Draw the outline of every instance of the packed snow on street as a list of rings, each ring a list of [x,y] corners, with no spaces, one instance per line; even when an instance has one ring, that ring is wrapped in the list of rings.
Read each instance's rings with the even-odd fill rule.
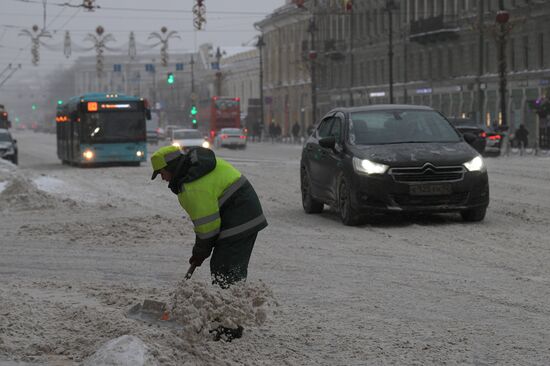
[[[246,283],[222,291],[211,284],[207,260],[188,281],[184,280],[194,240],[192,224],[164,182],[150,180],[151,168],[147,162],[138,167],[79,168],[62,165],[57,158],[55,135],[17,131],[20,166],[0,161],[0,365],[360,365],[397,364],[546,365],[550,359],[550,169],[550,157],[533,155],[486,158],[492,199],[484,222],[465,224],[457,213],[403,218],[384,216],[357,227],[343,226],[334,210],[326,209],[322,214],[308,215],[302,210],[299,177],[300,145],[294,144],[250,143],[246,150],[215,149],[217,155],[228,160],[248,178],[260,197],[269,226],[258,234]],[[170,308],[173,327],[128,318],[129,309],[145,300],[165,301]],[[230,342],[213,340],[209,331],[215,322],[245,327],[243,337]]]

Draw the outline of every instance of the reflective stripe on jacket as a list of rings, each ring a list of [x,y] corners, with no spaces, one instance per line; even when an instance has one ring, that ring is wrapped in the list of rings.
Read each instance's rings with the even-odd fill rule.
[[[183,183],[178,198],[181,205],[189,215],[194,225],[194,230],[196,234],[196,241],[193,251],[194,255],[208,256],[215,244],[225,241],[235,240],[242,236],[261,230],[267,225],[259,200],[253,188],[242,174],[225,160],[216,158],[216,166],[214,170],[194,181]]]

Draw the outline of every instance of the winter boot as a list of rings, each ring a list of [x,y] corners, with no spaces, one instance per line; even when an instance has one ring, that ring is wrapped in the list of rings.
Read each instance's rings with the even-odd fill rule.
[[[240,326],[236,329],[224,327],[222,326],[218,326],[218,327],[212,330],[210,330],[210,333],[213,333],[214,337],[214,341],[216,341],[223,340],[227,342],[231,342],[234,339],[241,338],[243,333],[244,327]]]

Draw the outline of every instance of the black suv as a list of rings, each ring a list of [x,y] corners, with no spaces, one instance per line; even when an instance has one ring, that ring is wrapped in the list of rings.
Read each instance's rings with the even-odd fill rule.
[[[12,161],[12,163],[17,164],[18,162],[18,157],[17,140],[13,139],[10,133],[7,129],[0,129],[0,158],[6,159]]]
[[[302,201],[304,210],[308,213],[320,213],[325,203],[337,209],[344,224],[349,225],[359,224],[363,219],[373,213],[442,212],[459,212],[465,221],[480,221],[484,219],[489,201],[488,175],[482,157],[464,139],[441,114],[428,107],[404,105],[374,105],[362,107],[334,109],[322,119],[304,145],[300,164]]]

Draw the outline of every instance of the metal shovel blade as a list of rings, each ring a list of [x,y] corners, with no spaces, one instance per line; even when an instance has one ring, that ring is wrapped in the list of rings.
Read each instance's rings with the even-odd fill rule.
[[[153,300],[144,300],[143,304],[136,304],[128,311],[127,316],[128,318],[141,321],[152,324],[179,330],[183,329],[183,326],[170,319],[170,315],[167,309],[166,303]]]

